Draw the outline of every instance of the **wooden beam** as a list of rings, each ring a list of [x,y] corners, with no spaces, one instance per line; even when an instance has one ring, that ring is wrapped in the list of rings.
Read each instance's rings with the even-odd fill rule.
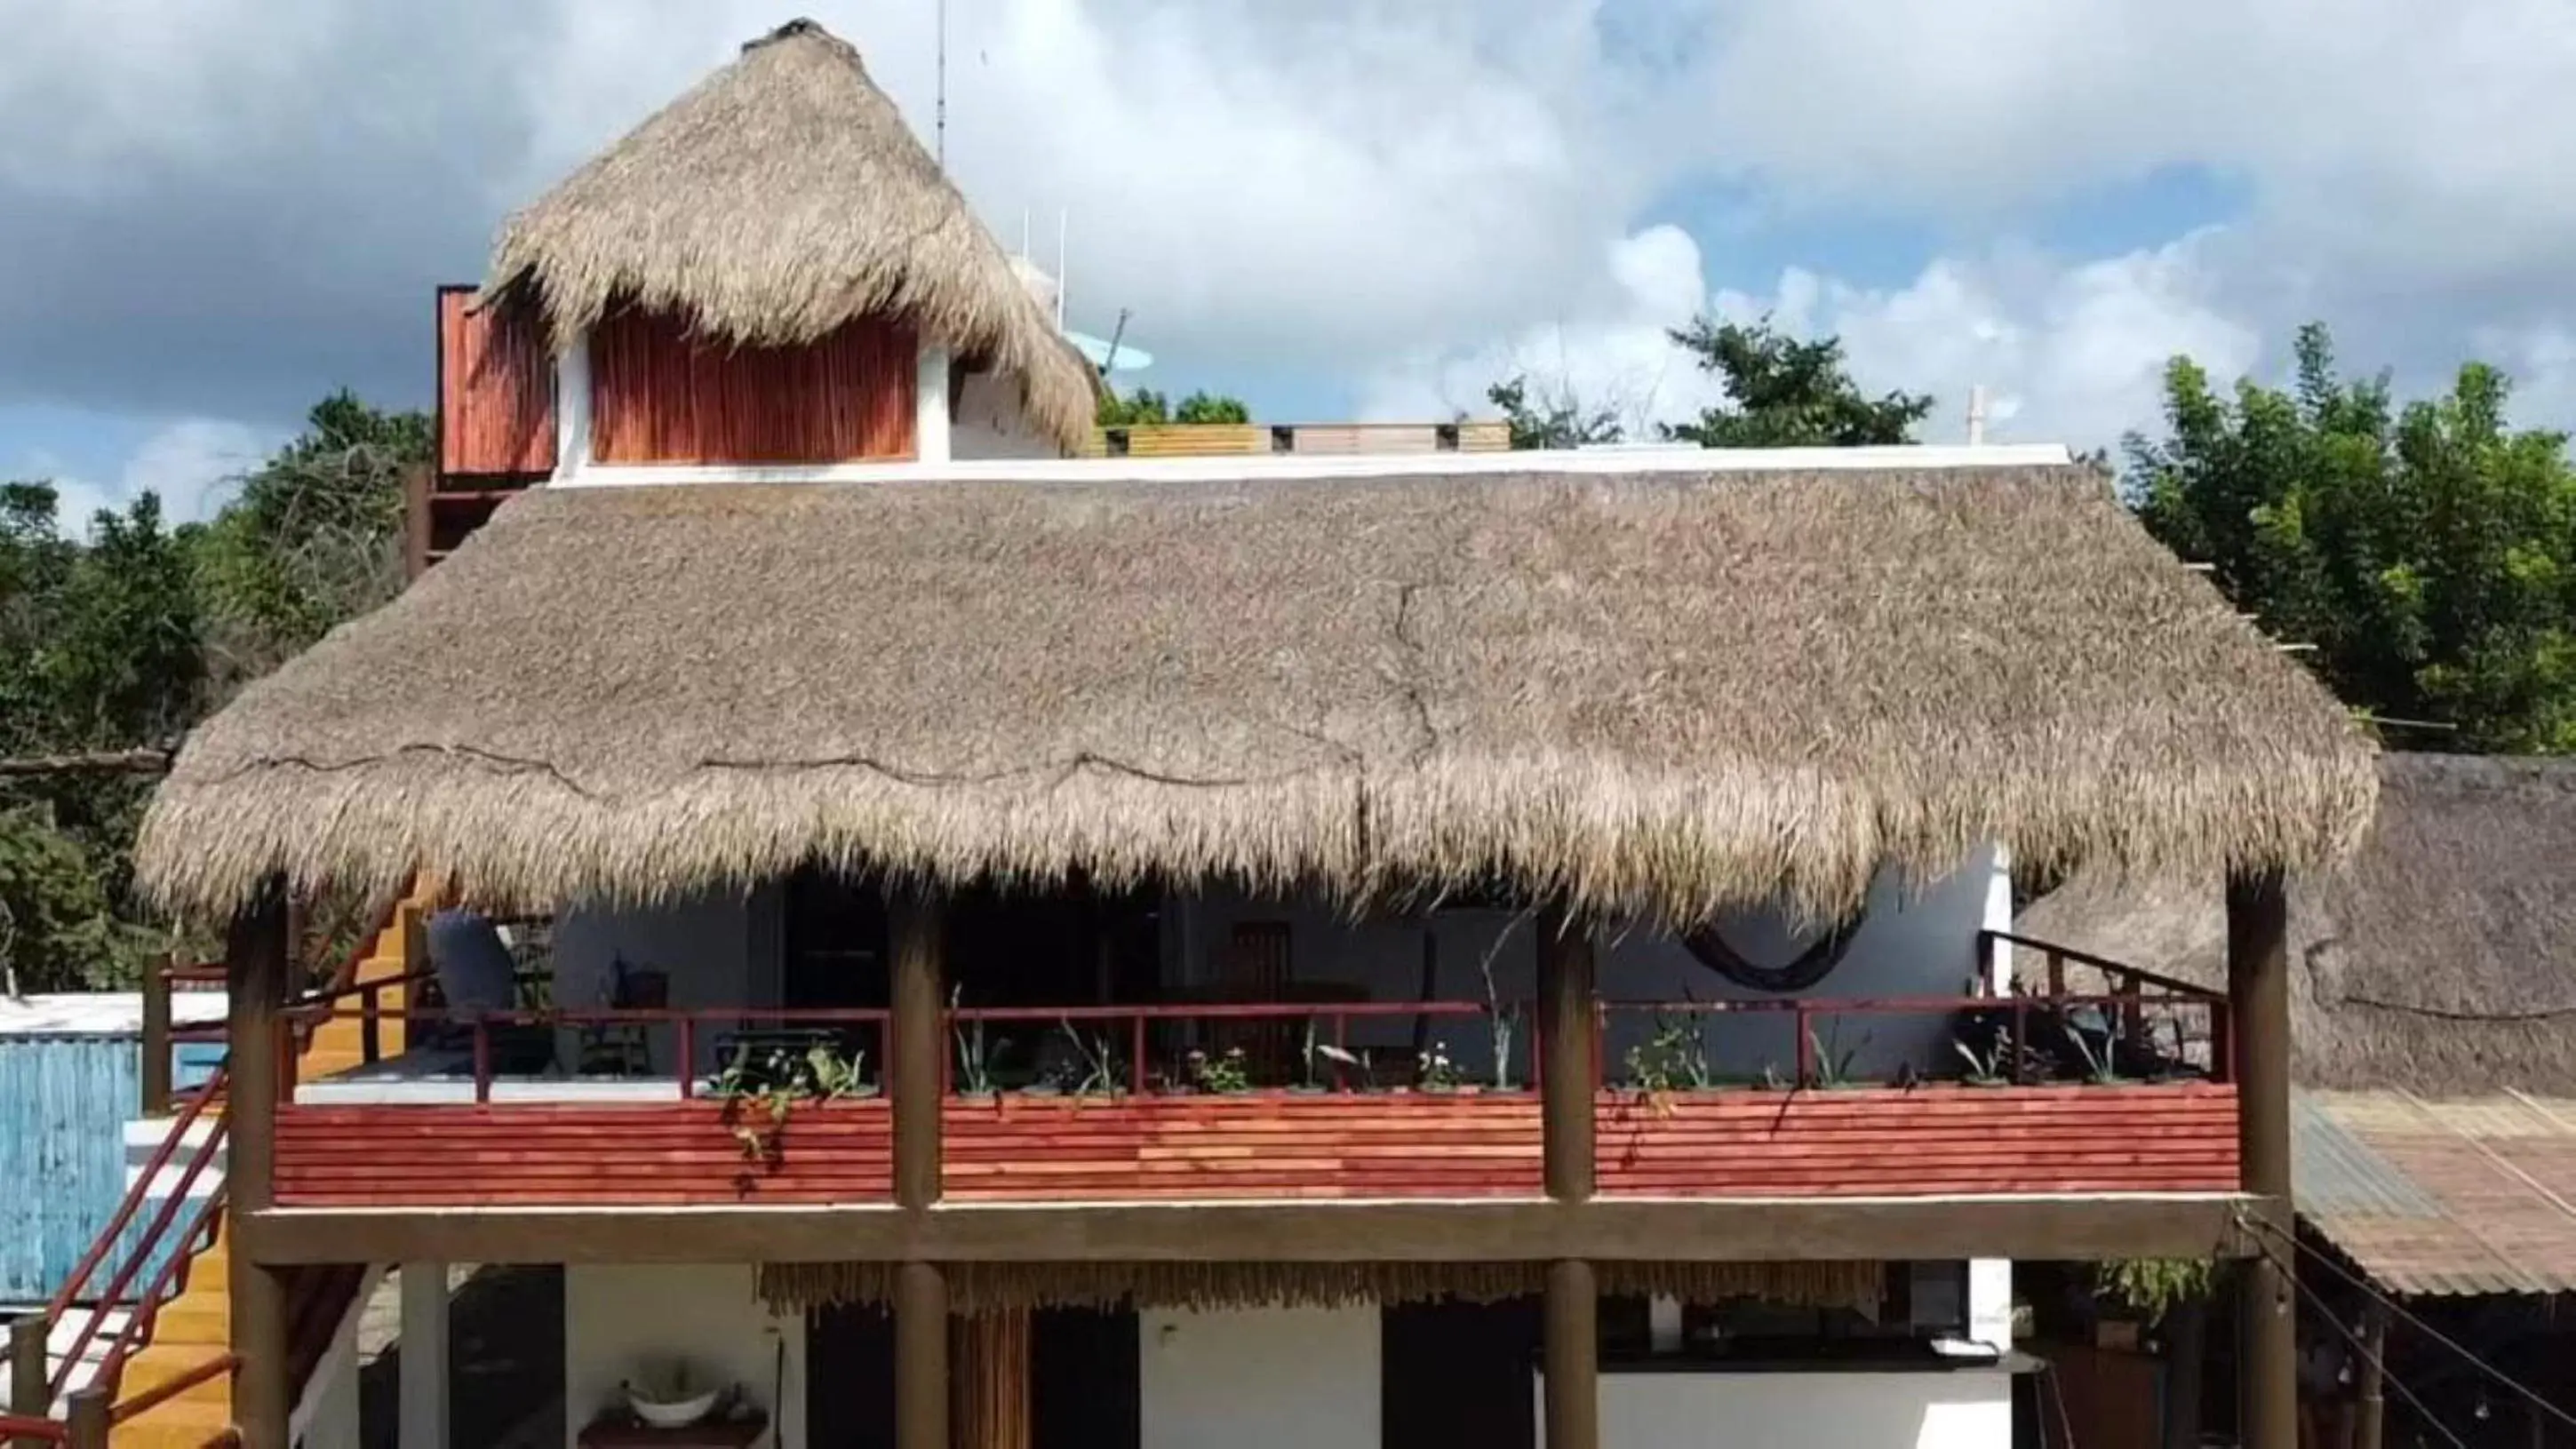
[[[895,1449],[950,1449],[949,1426],[948,1298],[944,1271],[932,1263],[906,1263],[896,1277],[893,1311],[895,1334]]]
[[[2256,1196],[2264,1250],[2244,1264],[2239,1276],[2239,1436],[2244,1449],[2297,1449],[2296,1341],[2289,1074],[2291,1050],[2286,939],[2286,891],[2279,871],[2231,878],[2226,895],[2232,1065],[2239,1092],[2240,1161],[2245,1189]]]
[[[1702,1261],[1866,1260],[1974,1257],[2008,1241],[2025,1257],[2086,1261],[2149,1257],[2241,1257],[2251,1251],[2235,1220],[2257,1204],[2235,1193],[2124,1196],[1698,1200],[1602,1198],[1571,1205],[1536,1199],[1248,1203],[1042,1203],[1001,1205],[634,1208],[269,1209],[240,1223],[240,1244],[259,1262],[286,1264],[434,1259],[502,1263],[897,1261],[1337,1261],[1440,1262],[1553,1260]]]
[[[1543,1128],[1543,1173],[1547,1194],[1558,1202],[1578,1202],[1592,1197],[1595,1190],[1595,1084],[1596,1006],[1592,944],[1587,929],[1559,905],[1541,909],[1537,921],[1539,1016],[1537,1036]]]
[[[951,1377],[951,1423],[956,1449],[1032,1449],[1031,1392],[1032,1317],[1027,1307],[988,1309],[970,1316],[952,1316]]]
[[[1598,1449],[1598,1298],[1595,1272],[1589,1261],[1561,1260],[1549,1264],[1544,1297],[1543,1360],[1544,1449]]]
[[[31,1312],[11,1321],[9,1336],[10,1370],[10,1394],[6,1407],[9,1413],[22,1418],[43,1419],[51,1417],[47,1338],[48,1320],[42,1312]],[[17,1449],[43,1449],[42,1441],[29,1437],[15,1437],[9,1441]]]
[[[273,1199],[275,1123],[285,1046],[282,1013],[286,998],[289,949],[285,882],[273,876],[232,922],[227,936],[228,1040],[226,1110],[229,1124],[225,1184],[231,1213],[239,1217],[268,1210]],[[230,1341],[240,1360],[233,1383],[234,1418],[243,1449],[287,1449],[291,1392],[288,1380],[288,1319],[284,1279],[279,1269],[238,1261],[229,1282]]]
[[[127,749],[105,750],[25,757],[0,757],[0,778],[35,777],[68,774],[122,774],[159,775],[167,773],[176,750],[172,748],[140,747]]]
[[[153,959],[145,964],[140,985],[141,1001],[139,1083],[139,1115],[147,1119],[167,1116],[171,1109],[173,1062],[172,1026],[173,1022],[172,986],[165,963]]]
[[[2366,1301],[2361,1336],[2361,1362],[2355,1366],[2356,1398],[2354,1449],[2384,1449],[2384,1375],[2390,1315],[2384,1302],[2374,1296]]]
[[[945,1072],[944,901],[929,891],[909,890],[896,895],[890,910],[891,962],[888,1085],[894,1117],[892,1154],[895,1197],[900,1205],[918,1208],[938,1201],[941,1189],[941,1132]]]

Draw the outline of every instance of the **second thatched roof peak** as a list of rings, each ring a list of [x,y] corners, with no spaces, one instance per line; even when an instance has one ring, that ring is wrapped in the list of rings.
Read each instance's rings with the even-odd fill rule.
[[[568,340],[622,301],[678,312],[704,333],[747,346],[806,344],[863,315],[904,316],[927,340],[1022,381],[1032,421],[1069,447],[1078,443],[1093,417],[1093,376],[1013,272],[1008,259],[869,75],[856,49],[810,20],[797,20],[744,47],[742,54],[637,127],[504,224],[484,290],[486,299],[523,284],[532,288],[556,337]]]

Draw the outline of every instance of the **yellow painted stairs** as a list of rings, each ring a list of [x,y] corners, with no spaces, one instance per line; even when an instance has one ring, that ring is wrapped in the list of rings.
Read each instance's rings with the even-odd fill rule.
[[[210,1245],[194,1255],[183,1270],[181,1288],[158,1308],[144,1345],[127,1361],[115,1397],[128,1402],[200,1366],[229,1348],[230,1235],[219,1226]],[[231,1438],[231,1383],[220,1374],[142,1412],[115,1430],[110,1441],[120,1449],[198,1449]],[[427,964],[417,925],[430,902],[418,895],[399,904],[386,924],[370,939],[345,980],[352,985],[398,979]],[[317,1025],[300,1051],[296,1075],[309,1080],[357,1067],[363,1059],[361,1022],[339,1017]],[[402,1022],[390,1017],[380,1023],[379,1047],[386,1056],[402,1051]],[[354,1284],[341,1285],[338,1305],[316,1304],[337,1316]],[[291,1292],[290,1315],[306,1306],[293,1300],[317,1295]],[[185,1147],[173,1159],[174,1167],[186,1161]]]

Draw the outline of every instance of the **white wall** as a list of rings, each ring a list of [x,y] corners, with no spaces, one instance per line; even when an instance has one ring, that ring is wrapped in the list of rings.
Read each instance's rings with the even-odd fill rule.
[[[802,1315],[773,1315],[756,1296],[754,1269],[745,1263],[716,1265],[568,1266],[564,1269],[566,1446],[575,1449],[578,1434],[600,1410],[622,1401],[621,1385],[645,1363],[680,1358],[715,1380],[741,1384],[755,1405],[771,1413],[775,1443],[786,1449],[800,1449],[804,1442],[805,1328]],[[785,1347],[783,1394],[778,1387],[780,1345]]]
[[[1237,921],[1289,921],[1293,975],[1302,980],[1346,982],[1366,989],[1370,1000],[1419,999],[1424,932],[1436,939],[1435,999],[1480,1001],[1486,992],[1479,964],[1491,954],[1497,992],[1506,1000],[1529,1000],[1537,989],[1533,923],[1500,911],[1444,911],[1432,916],[1352,924],[1322,902],[1284,903],[1219,892],[1172,904],[1166,932],[1166,971],[1185,981],[1208,981]],[[1861,924],[1841,963],[1807,998],[1961,997],[1986,973],[1976,947],[1998,873],[1997,853],[1980,852],[1954,873],[1916,884],[1888,871],[1873,885]],[[1598,969],[1599,990],[1606,1001],[1760,999],[1704,966],[1671,936],[1639,928],[1611,936]],[[1957,1067],[1944,1015],[1818,1018],[1814,1029],[1830,1050],[1858,1049],[1854,1070],[1879,1076],[1906,1062],[1947,1073]],[[1767,1063],[1785,1077],[1794,1073],[1797,1037],[1789,1016],[1704,1018],[1711,1065],[1723,1076],[1753,1079]],[[1758,964],[1785,964],[1813,934],[1779,911],[1749,911],[1726,918],[1720,926],[1733,949]],[[1470,1077],[1484,1073],[1491,1058],[1483,1023],[1464,1019],[1432,1029]],[[1650,1036],[1654,1024],[1643,1012],[1611,1012],[1605,1044],[1605,1069],[1617,1071],[1629,1046]],[[1390,1050],[1410,1043],[1413,1019],[1394,1016],[1352,1033],[1353,1042]]]
[[[1599,1424],[1602,1449],[1864,1449],[2011,1449],[2010,1377],[1998,1369],[1916,1373],[1604,1371],[1599,1378]],[[1533,1401],[1544,1443],[1543,1378],[1536,1378]]]
[[[554,1002],[562,1010],[598,1009],[607,1006],[615,961],[622,959],[632,970],[657,969],[670,975],[670,1005],[675,1008],[774,1005],[782,968],[779,894],[773,890],[752,895],[712,894],[658,908],[568,907],[557,915],[554,926]],[[657,1072],[673,1069],[674,1033],[657,1027],[652,1034],[653,1067]],[[714,1032],[700,1030],[697,1054],[701,1071],[713,1068]],[[569,1042],[559,1053],[567,1068],[577,1061]]]
[[[1266,1308],[1212,1311],[1155,1310],[1139,1313],[1141,1449],[1318,1449],[1322,1446],[1374,1446],[1380,1442],[1380,1323],[1375,1305],[1341,1308]]]
[[[1019,382],[987,371],[967,373],[950,424],[950,455],[957,459],[1051,459],[1063,456],[1061,447],[1029,425],[1021,406]]]

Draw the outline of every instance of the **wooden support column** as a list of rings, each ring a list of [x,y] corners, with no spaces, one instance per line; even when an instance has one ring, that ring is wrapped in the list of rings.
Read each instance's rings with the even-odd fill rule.
[[[906,889],[890,901],[891,972],[888,1044],[893,1123],[893,1167],[896,1202],[907,1207],[928,1206],[941,1194],[941,1123],[945,1050],[944,900],[927,889]]]
[[[893,1309],[895,1344],[895,1449],[949,1449],[949,1361],[948,1294],[942,1267],[929,1262],[905,1262],[897,1271]]]
[[[138,1066],[141,1118],[157,1118],[170,1114],[174,1062],[172,1036],[173,1017],[172,984],[168,974],[169,963],[154,961],[146,964],[141,981],[140,1059]]]
[[[1580,1260],[1559,1260],[1548,1265],[1545,1289],[1543,1341],[1543,1449],[1599,1449],[1597,1283],[1592,1263]]]
[[[111,1409],[106,1388],[91,1386],[70,1393],[67,1403],[65,1443],[68,1449],[109,1449],[109,1434],[111,1426]]]
[[[6,1411],[18,1417],[41,1419],[51,1417],[48,1376],[47,1341],[48,1320],[41,1312],[25,1314],[11,1322],[9,1336],[10,1370],[10,1393]],[[43,1449],[43,1442],[29,1436],[10,1439],[13,1449]]]
[[[286,1035],[282,1015],[286,997],[289,951],[285,883],[274,876],[234,918],[227,936],[228,1036],[226,1110],[229,1122],[225,1181],[231,1215],[265,1212],[273,1203],[274,1136]],[[233,1407],[243,1449],[287,1449],[291,1393],[288,1377],[288,1325],[285,1282],[280,1270],[234,1254],[228,1294],[231,1346],[241,1361],[234,1374]],[[222,1250],[232,1252],[230,1234]]]
[[[2374,1297],[2365,1306],[2361,1337],[2361,1362],[2355,1365],[2356,1400],[2354,1449],[2384,1449],[2384,1367],[2387,1350],[2389,1315],[2385,1305]]]
[[[1561,907],[1552,905],[1539,912],[1537,927],[1539,1014],[1537,1039],[1541,1080],[1544,1177],[1547,1194],[1559,1202],[1591,1199],[1595,1188],[1595,1011],[1594,960],[1589,932]]]
[[[2279,871],[2233,877],[2227,888],[2228,964],[2233,1075],[2238,1090],[2242,1187],[2257,1197],[2259,1253],[2244,1264],[2239,1276],[2239,1437],[2244,1449],[2297,1449],[2296,1333],[2289,1070],[2290,1041],[2286,941],[2286,895]]]
[[[399,1343],[397,1449],[449,1449],[450,1307],[447,1263],[415,1260],[401,1264],[398,1273],[400,1337]]]
[[[1025,1306],[953,1318],[951,1420],[955,1449],[1031,1449],[1031,1313]]]

